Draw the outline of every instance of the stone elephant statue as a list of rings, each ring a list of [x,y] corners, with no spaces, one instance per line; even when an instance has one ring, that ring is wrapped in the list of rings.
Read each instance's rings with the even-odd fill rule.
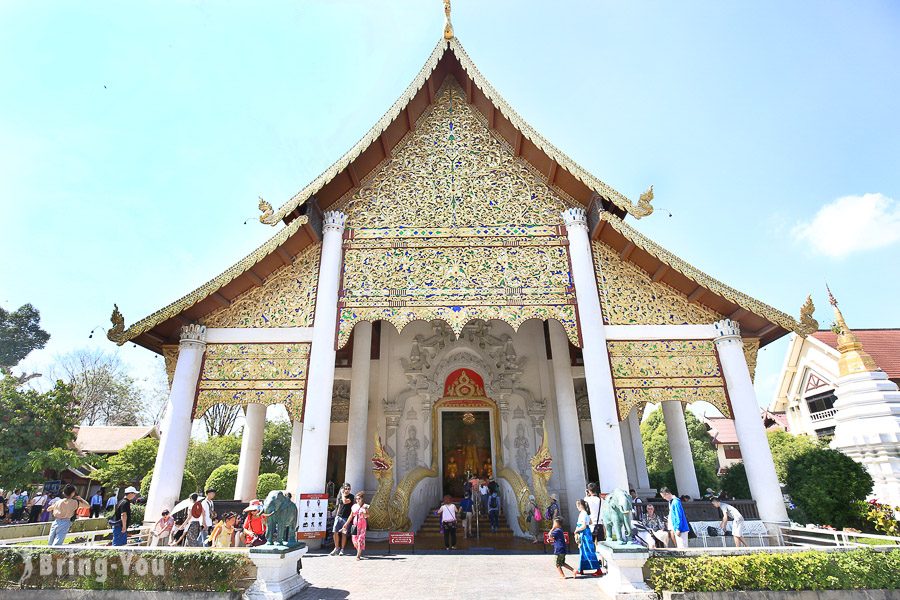
[[[262,513],[267,516],[267,528],[266,532],[267,544],[295,545],[298,515],[297,506],[280,490],[270,491],[264,502]]]
[[[633,506],[631,497],[627,492],[621,489],[615,489],[612,493],[608,494],[603,503],[600,516],[606,530],[608,539],[626,543],[631,540],[632,530],[632,518],[631,511]]]

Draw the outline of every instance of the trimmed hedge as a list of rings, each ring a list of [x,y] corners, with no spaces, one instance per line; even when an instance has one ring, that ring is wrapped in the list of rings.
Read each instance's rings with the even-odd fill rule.
[[[206,482],[203,489],[215,489],[217,492],[217,497],[224,500],[234,499],[238,470],[238,466],[233,464],[228,464],[220,466],[213,470]]]
[[[180,499],[187,499],[191,494],[199,491],[199,487],[196,478],[189,470],[185,469],[184,471],[180,493]],[[149,489],[151,482],[154,469],[151,469],[144,477],[141,481],[140,490],[141,497],[146,498],[149,496]]]
[[[243,591],[251,583],[253,568],[252,561],[244,554],[219,552],[208,550],[193,552],[151,551],[143,552],[131,552],[115,550],[65,550],[45,548],[20,548],[16,550],[0,546],[0,589],[62,589],[192,591],[219,592]],[[52,560],[51,574],[41,574],[42,561]],[[31,574],[19,585],[26,568],[25,554],[30,558]],[[61,561],[63,573],[58,572],[57,561]],[[104,570],[98,569],[98,565],[106,565]],[[71,562],[73,575],[68,573]]]
[[[286,486],[283,486],[283,481],[281,476],[275,473],[265,473],[259,476],[257,490],[257,499],[264,500],[272,490],[284,490]]]
[[[793,553],[751,554],[732,556],[701,556],[681,558],[651,557],[644,566],[649,575],[647,582],[655,591],[702,592],[746,590],[792,591],[805,590],[884,589],[900,589],[900,550],[882,551],[864,549],[844,552],[809,551]]]

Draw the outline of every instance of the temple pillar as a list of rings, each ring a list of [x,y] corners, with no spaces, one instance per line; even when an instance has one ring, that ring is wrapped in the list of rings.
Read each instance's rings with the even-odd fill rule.
[[[669,400],[661,402],[670,453],[672,460],[678,495],[688,495],[692,498],[697,499],[701,497],[688,434],[682,402]]]
[[[611,492],[617,488],[628,489],[628,478],[622,446],[611,370],[591,248],[588,235],[585,209],[571,208],[561,213],[567,229],[572,276],[575,286],[578,315],[583,341],[584,368],[595,448],[599,469],[600,485],[602,492]]]
[[[300,452],[302,440],[303,426],[303,422],[293,418],[292,423],[292,430],[287,477],[287,489],[293,493],[298,488],[299,482]],[[299,498],[294,499],[299,501]]]
[[[561,324],[555,320],[550,320],[548,324],[552,356],[553,376],[560,433],[559,439],[562,455],[562,461],[567,498],[562,506],[573,507],[576,500],[584,497],[586,481],[580,431],[571,366],[568,337]]]
[[[744,353],[739,324],[728,318],[715,323],[717,334],[715,341],[731,404],[736,431],[752,497],[756,502],[761,520],[775,522],[787,522],[788,518],[770,449],[760,414],[760,410],[750,376]]]
[[[197,325],[182,326],[179,352],[169,397],[161,426],[161,436],[146,506],[145,523],[156,522],[164,508],[172,509],[179,499],[192,425],[192,413],[206,345],[206,327]]]
[[[363,490],[365,486],[365,475],[368,462],[366,455],[368,436],[368,412],[370,377],[372,326],[370,322],[363,321],[356,324],[353,333],[353,349],[352,354],[347,447],[345,481],[350,483],[354,491]]]
[[[266,406],[259,403],[251,403],[246,406],[245,413],[245,422],[242,435],[242,441],[235,487],[234,499],[248,502],[256,498],[266,417]]]
[[[645,453],[643,445],[640,427],[639,408],[635,407],[629,414],[627,420],[627,425],[630,430],[630,436],[632,444],[636,470],[636,480],[634,484],[639,491],[644,495],[652,494],[656,491],[651,491]]]
[[[335,330],[337,319],[338,290],[342,259],[342,241],[346,214],[336,211],[329,211],[323,215],[323,234],[313,330],[307,384],[303,439],[300,451],[300,470],[297,490],[290,491],[301,493],[323,493],[325,488],[335,363]]]
[[[626,422],[621,422],[620,427],[621,441],[624,455],[627,474],[630,487],[637,487],[637,479],[636,464],[631,436],[631,431]]]

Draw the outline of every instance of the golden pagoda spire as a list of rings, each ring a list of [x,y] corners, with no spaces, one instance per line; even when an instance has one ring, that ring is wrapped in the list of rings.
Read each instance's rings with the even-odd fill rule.
[[[836,323],[833,328],[837,334],[837,348],[840,353],[839,364],[839,373],[841,377],[851,374],[876,371],[880,370],[871,356],[866,353],[856,335],[848,326],[839,308],[838,303],[827,284],[826,285],[830,305],[834,306]]]
[[[444,32],[444,39],[449,40],[453,38],[454,34],[453,27],[451,21],[451,0],[444,0],[445,23]]]

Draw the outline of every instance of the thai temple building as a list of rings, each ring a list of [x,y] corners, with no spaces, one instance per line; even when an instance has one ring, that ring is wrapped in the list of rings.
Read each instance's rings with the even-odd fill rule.
[[[272,239],[199,288],[129,327],[116,306],[109,338],[117,343],[133,342],[165,357],[172,383],[147,507],[148,520],[178,499],[192,422],[215,404],[242,405],[246,414],[236,496],[245,501],[255,497],[267,406],[284,405],[293,421],[288,487],[293,494],[324,493],[328,482],[347,482],[371,495],[371,529],[416,530],[445,493],[459,497],[467,475],[490,475],[501,485],[505,516],[515,533],[522,529],[529,494],[545,505],[552,492],[568,507],[584,494],[586,481],[598,481],[603,491],[631,487],[651,493],[639,429],[642,410],[649,403],[662,405],[679,493],[700,497],[683,412],[688,404],[702,400],[733,420],[752,493],[763,521],[788,521],[752,382],[758,348],[802,327],[795,319],[707,275],[638,232],[628,221],[652,214],[652,186],[636,203],[581,168],[526,123],[479,72],[453,33],[448,9],[445,33],[410,86],[354,147],[278,209],[260,199],[261,222],[273,228]]]

